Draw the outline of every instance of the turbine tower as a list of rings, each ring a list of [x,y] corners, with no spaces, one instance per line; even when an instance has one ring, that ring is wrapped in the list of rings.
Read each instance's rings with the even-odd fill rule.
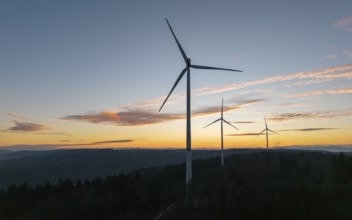
[[[266,120],[266,116],[265,119],[265,127],[267,127],[256,136],[257,137],[265,131],[266,131],[266,147],[268,151],[268,133],[269,131],[274,133],[277,134],[279,134],[277,132],[273,131],[272,130],[268,128]]]
[[[198,69],[219,70],[233,71],[238,72],[243,72],[239,70],[221,68],[215,67],[195,65],[191,64],[191,59],[187,57],[187,56],[178,40],[169,23],[167,19],[165,18],[169,28],[173,36],[180,51],[185,62],[186,66],[181,72],[177,79],[168,95],[159,110],[159,113],[175,88],[186,72],[187,72],[187,93],[186,97],[187,101],[187,109],[186,113],[187,113],[186,136],[186,196],[189,197],[190,195],[190,186],[192,181],[191,146],[191,96],[190,73],[190,68]]]
[[[220,118],[216,120],[204,127],[202,128],[205,128],[219,121],[221,122],[221,165],[224,166],[224,153],[223,148],[224,150],[223,134],[223,122],[224,122],[236,129],[239,130],[239,129],[227,121],[223,118],[223,99],[222,99],[221,116]]]

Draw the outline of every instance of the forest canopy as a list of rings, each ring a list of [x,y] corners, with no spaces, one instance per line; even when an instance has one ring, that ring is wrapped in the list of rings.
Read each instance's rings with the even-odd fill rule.
[[[183,205],[185,192],[184,176],[185,164],[171,165],[134,171],[130,173],[83,181],[61,180],[56,184],[49,183],[32,186],[26,183],[19,185],[11,185],[8,189],[0,191],[0,219],[49,219],[53,220],[66,219],[153,219],[163,212],[159,219],[289,219],[352,219],[352,157],[342,154],[337,154],[295,151],[270,151],[233,155],[225,158],[225,166],[221,166],[219,157],[193,161],[192,206],[187,208]],[[173,209],[165,213],[165,209],[173,203]]]

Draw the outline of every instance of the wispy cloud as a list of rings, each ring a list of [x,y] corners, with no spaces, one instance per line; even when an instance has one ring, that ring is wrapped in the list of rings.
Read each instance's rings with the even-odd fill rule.
[[[269,105],[261,108],[280,108],[295,107],[311,107],[311,105],[303,104],[287,103],[282,103],[284,104],[279,104]]]
[[[71,140],[65,140],[67,139],[63,140],[60,140],[60,142],[66,143],[67,142],[71,142]]]
[[[312,79],[311,83],[320,83],[326,81],[330,81],[343,78],[352,79],[352,64],[348,65],[345,65],[327,68],[325,69],[299,72],[295,73],[279,75],[257,80],[243,82],[220,86],[212,87],[205,87],[192,90],[192,96],[194,97],[220,93],[235,90],[246,88],[254,86],[267,84],[279,82],[284,82],[294,80],[305,80]],[[160,107],[166,96],[161,96],[159,97],[151,98],[132,103],[122,107],[122,108],[134,106],[137,106],[142,109],[147,108],[152,109]],[[171,105],[177,103],[183,102],[185,99],[185,92],[179,92],[181,93],[172,94],[169,99],[167,105]],[[254,90],[242,92],[243,94],[250,93],[261,93],[270,92],[270,90]],[[295,87],[295,84],[290,85]]]
[[[249,124],[256,123],[256,121],[235,121],[230,123],[241,124]]]
[[[103,123],[114,124],[120,126],[135,126],[157,124],[163,122],[172,121],[186,118],[185,117],[184,114],[177,114],[159,113],[148,110],[134,109],[128,109],[118,112],[108,111],[93,113],[77,115],[71,115],[63,117],[64,120],[81,121],[93,123]]]
[[[330,50],[336,48],[333,46],[327,46],[323,49],[326,50]]]
[[[331,130],[335,130],[340,128],[302,128],[300,129],[293,129],[279,130],[277,131],[289,132],[293,131],[304,132],[322,131]]]
[[[23,134],[27,134],[48,135],[49,135],[70,136],[72,136],[71,135],[61,131],[55,131],[52,127],[45,125],[42,124],[39,120],[24,116],[14,113],[8,113],[4,114],[14,119],[16,120],[13,120],[14,126],[4,130],[0,130],[2,132],[19,133]],[[32,121],[30,122],[27,121]]]
[[[28,145],[20,145],[4,146],[0,146],[0,149],[5,150],[3,149],[10,150],[49,150],[73,148],[85,148],[83,147],[89,148],[94,147],[98,147],[98,145],[105,145],[107,144],[111,147],[115,147],[108,144],[112,144],[130,143],[135,141],[139,139],[137,138],[129,138],[131,139],[126,139],[108,140],[95,142],[87,143],[73,144],[67,143],[71,141],[69,140],[61,140],[60,142],[64,143],[62,144],[48,144]]]
[[[272,115],[269,119],[269,120],[278,122],[292,120],[310,119],[325,118],[333,118],[345,116],[351,116],[352,114],[352,109],[346,109],[344,110],[326,111],[322,111],[299,113],[280,113]]]
[[[122,111],[117,112],[111,111],[105,111],[101,112],[66,116],[60,119],[64,120],[81,121],[93,123],[105,123],[112,124],[120,126],[137,126],[157,124],[176,120],[185,119],[185,113],[159,113],[155,111],[148,110],[142,109],[129,108],[125,107]],[[202,107],[192,112],[192,117],[201,117],[219,113],[222,106],[205,106],[207,107]],[[243,106],[249,105],[264,101],[264,99],[252,99],[250,100],[245,100],[237,101],[236,105],[228,106],[224,106],[224,112],[228,112],[236,110]]]
[[[112,140],[102,141],[90,143],[95,145],[100,144],[106,144],[121,143],[128,143],[136,141],[133,139],[122,139],[118,140]]]
[[[332,79],[345,78],[352,79],[352,65],[345,65],[323,69],[322,70],[306,71],[284,75],[280,75],[269,77],[263,79],[232,84],[223,86],[211,87],[206,87],[194,90],[192,93],[194,96],[198,96],[218,93],[245,88],[257,85],[270,84],[268,83],[282,82],[291,80],[304,79]]]
[[[232,103],[235,105],[228,106],[224,106],[223,112],[231,112],[239,109],[246,106],[251,105],[262,102],[266,101],[266,99],[246,99],[240,100],[235,99],[225,102],[228,103]],[[195,117],[210,116],[208,115],[220,114],[221,108],[220,104],[219,106],[205,107],[199,109],[195,111],[194,110],[193,116]]]
[[[28,117],[14,113],[6,113],[5,115],[12,118],[13,120],[20,121],[28,121],[38,123],[40,123],[40,121],[36,119]]]
[[[161,106],[163,102],[166,98],[168,96],[162,96],[158,97],[150,98],[133,103],[130,104],[126,106],[122,106],[122,108],[128,108],[132,106],[138,106],[138,108],[146,109],[148,108],[161,107]],[[183,92],[179,92],[181,93],[173,94],[168,98],[167,105],[173,105],[180,102],[184,101],[185,97],[185,93]]]
[[[352,58],[352,52],[350,51],[343,51],[341,54],[348,58]]]
[[[306,71],[295,73],[279,75],[257,80],[231,84],[227,85],[212,87],[205,87],[192,90],[192,96],[194,97],[220,93],[235,90],[246,88],[258,85],[268,84],[278,82],[283,82],[292,80],[309,79],[314,79],[327,80],[333,80],[343,78],[352,79],[352,64],[350,65],[345,65],[327,68],[325,69],[309,71]],[[123,107],[137,106],[140,108],[151,108],[160,107],[166,96],[161,96],[159,97],[151,98],[132,103]],[[171,105],[177,103],[179,103],[185,100],[185,92],[181,92],[176,94],[172,94],[169,99],[167,105]],[[247,91],[247,93],[258,92],[270,92],[270,90],[255,90],[251,91]]]
[[[241,133],[239,134],[228,134],[225,136],[258,136],[258,134],[260,135],[264,135],[264,134],[254,133]]]
[[[67,147],[84,146],[91,146],[109,144],[114,144],[125,143],[129,143],[133,142],[137,140],[139,140],[139,138],[129,138],[127,139],[122,139],[108,140],[93,142],[88,143],[74,144],[66,144],[60,145],[61,147],[65,146]]]
[[[251,105],[254,104],[264,102],[268,100],[264,99],[240,99],[242,100],[233,99],[233,101],[232,99],[233,103],[237,103],[237,105],[242,107],[243,106]]]
[[[41,131],[50,130],[50,126],[49,128],[48,126],[39,124],[31,123],[26,122],[14,121],[14,126],[2,131],[5,132],[23,133],[39,132]]]
[[[53,135],[66,136],[70,136],[72,135],[62,132],[41,132],[36,134],[43,135]]]
[[[65,116],[60,119],[66,120],[87,122],[94,123],[102,123],[113,124],[119,126],[132,126],[151,125],[178,120],[185,119],[185,113],[157,113],[154,107],[159,107],[164,99],[166,97],[156,97],[121,107],[119,111],[105,111]],[[192,91],[192,96],[199,96],[217,93],[244,88],[252,86],[278,82],[283,82],[291,80],[303,79],[320,80],[331,80],[343,78],[348,79],[352,79],[352,65],[345,65],[318,70],[301,72],[284,75],[280,75],[269,77],[263,79],[215,87],[208,87],[197,89]],[[229,101],[236,105],[226,106],[224,111],[234,111],[241,107],[252,104],[265,101],[264,99],[242,100],[237,100],[233,99]],[[217,113],[219,110],[219,106],[205,107],[193,111],[192,116],[197,117],[205,116]],[[286,97],[300,97],[310,95],[317,95],[321,93],[335,94],[350,93],[350,90],[342,89],[337,90],[327,90],[323,92],[319,91],[311,93],[293,94],[286,95]],[[179,102],[183,100],[185,96],[178,94],[171,96]],[[138,106],[138,108],[132,107],[134,106]]]
[[[336,59],[337,56],[334,54],[331,54],[327,55],[321,58],[323,60],[332,60]]]
[[[335,27],[345,31],[351,32],[352,30],[352,17],[350,16],[346,16],[342,18],[335,22],[334,25]]]
[[[214,114],[219,114],[221,110],[221,106],[215,106],[213,107],[204,107],[197,110],[193,113],[193,116],[197,117],[213,115]],[[225,106],[223,110],[224,112],[228,112],[236,110],[240,108],[240,106]]]
[[[321,83],[333,81],[335,79],[331,79],[332,78],[328,79],[317,79],[307,80],[296,82],[295,82],[291,84],[286,85],[287,87],[302,86],[310,85],[315,84],[319,84]]]
[[[330,94],[334,95],[339,94],[348,94],[352,93],[352,88],[344,88],[340,89],[336,89],[326,90],[322,90],[307,92],[295,94],[289,94],[283,95],[284,97],[291,98],[296,98],[300,97],[313,96],[326,94]]]
[[[271,88],[269,89],[257,89],[244,91],[239,94],[243,94],[242,95],[246,94],[261,95],[269,93],[273,91],[273,89]]]

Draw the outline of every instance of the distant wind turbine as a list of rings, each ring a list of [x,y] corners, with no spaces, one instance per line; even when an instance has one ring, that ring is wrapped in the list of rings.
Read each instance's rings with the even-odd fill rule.
[[[223,122],[224,122],[236,129],[239,130],[239,129],[223,118],[223,99],[222,99],[221,116],[220,118],[216,120],[204,127],[202,128],[205,128],[219,121],[221,122],[221,164],[223,167],[224,163],[224,153],[223,148],[224,150],[223,134]]]
[[[207,66],[193,65],[191,63],[191,59],[187,57],[187,56],[172,29],[167,19],[166,20],[166,21],[181,53],[184,60],[186,64],[186,66],[181,72],[168,95],[159,110],[159,113],[175,88],[186,72],[187,72],[187,96],[186,94],[187,100],[187,114],[186,137],[186,194],[189,195],[190,188],[189,188],[192,181],[192,171],[191,148],[191,102],[190,104],[191,98],[190,73],[190,68],[199,69],[217,70],[221,70],[241,72],[243,72],[239,70],[229,69],[214,67]]]
[[[266,131],[266,147],[268,151],[268,131],[272,132],[276,134],[279,134],[277,132],[273,131],[272,130],[268,128],[266,120],[266,116],[265,119],[265,127],[267,127],[256,136],[257,137],[265,131]]]

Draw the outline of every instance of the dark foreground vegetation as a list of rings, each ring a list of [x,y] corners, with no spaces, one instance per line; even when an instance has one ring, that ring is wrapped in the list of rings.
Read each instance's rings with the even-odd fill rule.
[[[176,202],[173,210],[158,219],[268,219],[272,220],[295,219],[352,219],[352,157],[341,154],[330,154],[306,152],[278,152],[274,151],[235,155],[225,158],[226,166],[221,168],[219,158],[193,161],[193,206],[187,209],[183,205],[185,187],[184,182],[185,164],[142,170],[116,176],[109,176],[103,179],[98,177],[93,180],[74,182],[70,180],[62,180],[57,185],[46,184],[34,186],[23,184],[19,186],[12,185],[6,190],[0,191],[0,219],[4,220],[11,219],[36,220],[107,219],[141,219],[145,220],[153,219],[169,205]]]

